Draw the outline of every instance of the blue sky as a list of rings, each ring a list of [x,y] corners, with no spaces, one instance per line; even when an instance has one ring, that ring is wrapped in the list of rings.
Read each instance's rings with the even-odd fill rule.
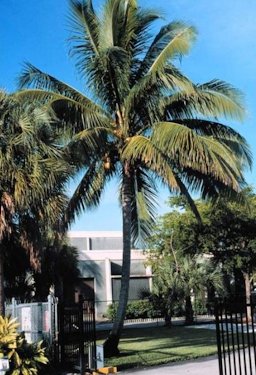
[[[157,8],[163,12],[166,21],[181,20],[194,25],[198,31],[198,38],[191,52],[181,63],[181,68],[196,84],[216,78],[224,79],[244,92],[247,115],[243,124],[229,123],[249,141],[255,159],[256,151],[256,7],[256,0],[195,0],[158,0]],[[21,70],[23,61],[29,61],[41,69],[81,90],[86,90],[76,73],[73,64],[68,55],[68,0],[43,0],[39,1],[31,0],[0,0],[0,87],[13,92],[16,86],[16,78]],[[121,230],[121,216],[119,208],[116,202],[117,194],[117,187],[113,182],[104,194],[104,198],[99,208],[80,217],[72,227],[77,230]],[[164,203],[168,196],[167,192],[161,190],[159,197],[159,214],[168,209]],[[251,172],[246,173],[248,183],[255,184],[256,172],[256,164]],[[140,3],[145,7],[156,7],[156,2],[151,0],[145,0]],[[98,0],[94,2],[96,9],[103,1]]]

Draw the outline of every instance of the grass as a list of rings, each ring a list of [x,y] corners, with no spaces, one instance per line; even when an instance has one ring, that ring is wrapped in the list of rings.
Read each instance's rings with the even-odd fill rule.
[[[117,357],[113,357],[106,360],[105,364],[109,366],[116,366],[120,369],[150,366],[185,360],[212,355],[217,353],[216,339],[216,335],[214,330],[188,328],[180,326],[175,326],[171,328],[161,327],[133,329],[128,329],[124,330],[122,336],[119,347],[121,354]],[[99,344],[107,337],[108,332],[98,332]]]

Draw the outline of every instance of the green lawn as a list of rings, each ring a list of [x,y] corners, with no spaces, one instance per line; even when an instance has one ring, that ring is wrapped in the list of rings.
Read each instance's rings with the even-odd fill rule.
[[[111,358],[105,361],[105,365],[116,366],[120,369],[136,367],[142,367],[155,365],[201,357],[218,353],[217,352],[215,330],[186,328],[179,326],[175,326],[171,328],[161,327],[134,329],[127,329],[123,331],[122,337],[119,348],[120,350],[120,356]],[[107,336],[107,332],[98,332],[99,344]]]

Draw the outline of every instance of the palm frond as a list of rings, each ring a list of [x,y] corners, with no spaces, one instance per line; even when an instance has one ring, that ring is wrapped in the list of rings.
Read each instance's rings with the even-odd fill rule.
[[[222,181],[218,180],[213,176],[209,174],[207,175],[199,171],[194,170],[190,168],[183,168],[179,175],[182,180],[189,188],[191,192],[195,192],[199,193],[203,200],[208,200],[215,201],[222,195],[229,199],[233,199],[237,200],[239,198],[239,194],[242,188],[246,185],[244,179],[242,178],[238,180],[240,189],[237,191],[232,189],[226,184]]]
[[[143,64],[148,67],[148,72],[156,72],[162,69],[168,62],[170,60],[178,56],[182,56],[188,52],[191,46],[191,44],[195,39],[196,35],[196,31],[194,27],[188,26],[181,22],[173,22],[163,27],[157,35],[150,48],[144,60]]]
[[[96,109],[103,109],[99,106],[90,99],[72,87],[67,84],[44,72],[29,63],[26,63],[18,81],[18,85],[20,89],[31,88],[38,89],[38,91],[30,91],[20,92],[13,94],[16,96],[22,96],[29,95],[33,96],[38,99],[47,97],[47,95],[53,96],[53,94],[58,94],[60,95],[59,99],[69,98],[69,99],[84,105],[90,105]],[[58,99],[57,95],[55,99]]]
[[[149,173],[141,168],[137,168],[134,173],[133,186],[132,188],[133,192],[134,198],[132,202],[132,217],[131,221],[132,229],[132,236],[133,242],[140,241],[140,244],[146,240],[152,231],[152,227],[155,221],[156,215],[156,209],[157,201],[156,199],[157,193],[155,184]]]
[[[115,134],[111,131],[105,128],[95,128],[93,129],[87,129],[76,134],[73,137],[64,148],[65,158],[73,165],[77,166],[78,168],[89,164],[94,160],[100,157],[104,160],[104,155],[110,155],[110,146],[109,137],[115,138]]]
[[[157,20],[161,19],[161,14],[157,11],[153,9],[142,9],[138,8],[137,7],[133,34],[134,33],[133,39],[130,37],[130,45],[127,51],[131,50],[132,56],[131,73],[132,71],[132,84],[136,81],[139,75],[138,71],[141,65],[141,56],[143,56],[147,53],[148,47],[152,38],[151,33],[152,24]]]
[[[65,225],[67,225],[74,221],[75,217],[87,209],[91,209],[98,206],[102,193],[104,189],[105,183],[107,176],[104,166],[103,162],[94,162],[88,169],[82,178],[74,193],[69,201],[63,220]]]
[[[178,185],[171,166],[163,153],[159,149],[149,138],[142,136],[137,135],[130,138],[125,147],[123,151],[121,156],[121,160],[127,160],[131,161],[135,165],[141,163],[147,168],[157,174],[162,178],[164,182],[171,190],[175,191],[179,191],[179,187]]]
[[[95,13],[91,0],[70,0],[70,9],[71,9],[69,18],[73,34],[70,39],[73,44],[71,51],[71,55],[78,54],[80,63],[79,65],[81,69],[85,68],[84,62],[91,57],[92,53],[98,54],[99,42],[99,27],[100,27],[98,18]]]
[[[214,80],[197,86],[197,89],[199,89],[199,95],[202,99],[209,103],[209,108],[213,116],[223,116],[227,118],[232,118],[240,121],[244,119],[245,111],[243,105],[241,92],[229,84],[223,81],[219,80]]]
[[[245,113],[242,101],[241,93],[230,85],[225,82],[218,80],[214,80],[202,85],[194,86],[194,90],[177,92],[172,94],[170,97],[166,99],[166,113],[168,119],[183,118],[192,118],[200,114],[208,118],[216,118],[221,117],[230,118],[241,121],[244,117]]]
[[[202,220],[199,212],[196,205],[189,192],[189,191],[185,185],[179,177],[177,173],[174,173],[177,183],[178,184],[180,189],[180,193],[184,196],[190,208],[197,220],[200,225],[202,224]]]
[[[15,97],[19,100],[23,100],[27,102],[36,102],[40,105],[44,105],[44,113],[46,109],[53,120],[59,119],[62,128],[72,129],[72,132],[80,131],[83,129],[99,126],[108,128],[112,120],[108,113],[89,99],[84,96],[77,98],[66,97],[65,95],[36,89],[37,90],[24,90],[15,94]]]
[[[157,145],[159,149],[171,159],[174,163],[178,163],[179,167],[189,167],[207,174],[211,174],[236,190],[239,189],[239,185],[238,181],[241,176],[241,166],[239,162],[227,145],[221,143],[212,137],[201,136],[181,124],[167,122],[157,124],[152,135],[152,142]]]
[[[106,49],[111,48],[115,46],[120,46],[120,34],[122,33],[125,19],[125,15],[127,8],[125,0],[107,0],[104,5],[103,12],[101,20],[100,41],[100,45],[103,50]]]
[[[162,92],[166,90],[170,91],[184,90],[189,93],[189,92],[194,91],[193,85],[189,79],[183,75],[173,66],[170,65],[162,72],[148,74],[139,80],[130,90],[125,100],[125,108],[128,116],[130,116],[132,124],[139,123],[132,130],[142,130],[140,129],[151,127],[153,123],[159,121],[164,118],[164,116],[166,109],[166,103],[162,96]],[[147,106],[144,106],[145,97],[147,97]]]
[[[237,132],[232,128],[226,125],[217,122],[198,119],[185,119],[183,120],[178,120],[175,122],[185,125],[200,135],[212,136],[217,139],[222,143],[227,145],[238,158],[243,166],[251,168],[252,164],[252,154],[249,146],[245,138]]]

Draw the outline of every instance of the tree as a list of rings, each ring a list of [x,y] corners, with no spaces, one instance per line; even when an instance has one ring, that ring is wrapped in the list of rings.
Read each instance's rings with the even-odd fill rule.
[[[32,274],[32,269],[27,251],[22,247],[19,239],[16,233],[11,233],[8,237],[3,240],[1,244],[4,254],[4,294],[7,299],[15,298],[23,302],[31,300],[34,290],[34,285]]]
[[[221,264],[224,273],[226,277],[226,285],[229,296],[245,295],[248,303],[250,302],[251,289],[250,280],[256,268],[256,197],[251,188],[246,188],[240,194],[240,200],[236,202],[228,201],[221,196],[213,206],[209,206],[204,215],[206,224],[200,234],[199,242],[202,250],[210,252],[214,257],[215,262]],[[244,287],[241,288],[241,280],[244,281]],[[232,279],[234,281],[233,288],[231,284]]]
[[[35,293],[35,298],[40,301],[46,299],[49,293],[50,286],[54,286],[56,296],[57,296],[60,302],[73,302],[71,299],[75,285],[80,274],[78,267],[78,253],[76,248],[68,245],[65,239],[60,240],[56,239],[46,245],[43,250],[41,264],[41,272],[35,272],[33,273]]]
[[[192,324],[194,319],[194,313],[191,300],[191,295],[198,296],[199,293],[205,292],[206,287],[212,287],[220,293],[223,288],[222,276],[219,268],[213,265],[212,260],[199,254],[190,255],[182,248],[178,248],[174,250],[172,235],[169,239],[169,245],[162,247],[156,236],[149,242],[153,249],[148,251],[148,264],[152,267],[153,277],[153,293],[157,295],[160,300],[163,312],[164,312],[165,320],[167,326],[171,326],[171,318],[175,303],[182,303],[185,299],[185,320],[186,324]],[[162,228],[162,234],[167,238],[165,229]]]
[[[115,175],[120,181],[120,203],[122,211],[123,233],[123,259],[121,287],[117,316],[110,335],[105,344],[105,355],[117,353],[120,334],[124,320],[129,288],[131,241],[148,236],[154,222],[157,191],[156,181],[161,182],[173,192],[179,192],[187,198],[199,220],[199,216],[188,189],[200,191],[204,197],[216,194],[222,190],[239,190],[244,181],[241,170],[250,163],[250,153],[246,141],[232,129],[219,123],[217,119],[225,117],[240,120],[244,115],[240,93],[229,84],[216,79],[206,83],[195,85],[174,66],[174,59],[187,54],[196,36],[196,29],[181,22],[172,22],[162,27],[155,37],[150,32],[152,24],[161,17],[156,11],[140,9],[136,0],[106,0],[101,16],[96,13],[90,0],[70,0],[71,44],[71,56],[76,58],[76,67],[86,83],[87,96],[30,64],[26,66],[20,78],[20,87],[30,89],[21,92],[20,96],[48,103],[64,129],[68,129],[71,141],[63,145],[66,153],[79,172],[83,170],[84,174],[68,206],[65,219],[70,223],[83,209],[98,206],[106,183]]]
[[[39,254],[43,227],[58,227],[58,221],[67,201],[63,191],[70,167],[61,162],[61,151],[55,141],[54,133],[51,128],[49,115],[41,108],[37,108],[32,104],[28,105],[14,95],[9,95],[0,91],[0,314],[4,315],[4,252],[10,235],[15,236],[19,243],[19,248],[25,249],[29,254],[31,264],[35,267],[39,267],[40,259]]]
[[[60,302],[73,302],[73,292],[78,278],[80,274],[78,267],[78,253],[76,248],[68,245],[66,238],[53,238],[49,239],[46,235],[42,236],[42,242],[40,256],[40,269],[36,269],[30,264],[29,255],[21,245],[17,233],[13,233],[10,237],[5,239],[2,243],[4,250],[4,260],[5,294],[8,299],[13,297],[23,301],[42,301],[46,300],[51,288],[54,288],[54,291]]]
[[[183,255],[205,254],[211,256],[215,265],[221,267],[225,284],[226,295],[232,297],[245,294],[248,302],[250,298],[251,288],[250,281],[253,277],[256,267],[256,198],[255,194],[251,188],[246,188],[239,193],[234,200],[221,195],[212,202],[195,201],[202,220],[202,225],[198,224],[191,210],[184,200],[179,198],[173,198],[169,201],[172,206],[176,205],[176,209],[169,213],[163,216],[154,234],[150,243],[152,249],[156,252],[162,253],[171,251],[171,246],[176,249],[182,251]]]

